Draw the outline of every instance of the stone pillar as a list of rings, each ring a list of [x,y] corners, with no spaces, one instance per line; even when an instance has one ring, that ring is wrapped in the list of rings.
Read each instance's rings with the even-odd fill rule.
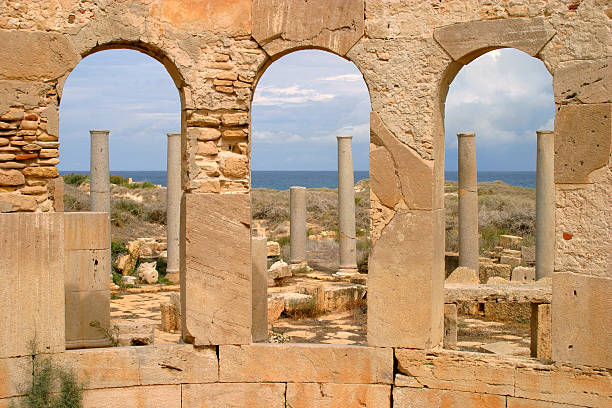
[[[306,242],[307,238],[306,221],[306,187],[291,186],[290,191],[290,237],[291,241],[290,246],[290,264],[298,264],[306,261]]]
[[[337,136],[338,144],[338,202],[339,224],[339,254],[340,262],[338,275],[348,276],[357,274],[356,253],[355,209],[354,174],[352,152],[352,136]]]
[[[181,133],[168,133],[167,158],[167,204],[166,208],[167,214],[167,267],[166,278],[173,283],[178,283],[180,279],[180,248],[179,244],[180,222],[180,204],[182,192],[181,183]]]
[[[458,140],[458,194],[459,200],[458,205],[459,217],[459,266],[467,267],[478,271],[479,249],[478,216],[477,175],[475,143],[475,133],[471,132],[457,134]]]
[[[267,237],[251,237],[251,244],[252,276],[252,327],[251,329],[253,342],[267,342],[268,336],[267,307]]]
[[[536,187],[536,280],[546,277],[551,277],[554,265],[555,237],[555,202],[554,167],[554,135],[553,131],[547,130],[537,130],[537,164]]]
[[[109,130],[90,130],[91,141],[90,146],[90,212],[107,212],[110,216],[110,193],[109,150]]]

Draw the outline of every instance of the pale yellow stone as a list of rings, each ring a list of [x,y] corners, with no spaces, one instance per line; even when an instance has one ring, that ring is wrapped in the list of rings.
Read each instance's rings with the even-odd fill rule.
[[[90,408],[109,407],[116,408],[157,408],[161,407],[174,408],[181,408],[181,385],[156,385],[154,386],[131,387],[125,388],[113,388],[86,390],[83,395],[83,408]]]
[[[214,408],[218,407],[229,408],[285,408],[285,392],[286,384],[276,384],[272,383],[262,384],[253,383],[247,384],[234,383],[230,384],[187,384],[182,386],[182,408]]]
[[[506,401],[505,396],[461,391],[416,388],[398,387],[393,389],[393,400],[394,406],[400,407],[419,408],[431,408],[435,407],[446,408],[456,407],[467,408],[506,408]]]
[[[391,386],[379,384],[374,385],[366,384],[328,384],[306,383],[289,383],[287,386],[287,406],[293,408],[391,408],[390,396],[391,392]]]
[[[392,349],[355,346],[312,344],[253,344],[240,346],[220,346],[220,380],[224,382],[314,382],[366,384],[372,383],[391,384],[393,380],[393,356]]]
[[[0,379],[4,379],[0,383],[0,399],[23,395],[26,390],[26,386],[32,381],[32,359],[30,355],[25,357],[5,358],[0,358]]]

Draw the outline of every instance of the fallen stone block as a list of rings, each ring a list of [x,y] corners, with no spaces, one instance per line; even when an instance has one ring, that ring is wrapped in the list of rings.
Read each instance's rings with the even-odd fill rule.
[[[552,322],[551,313],[551,304],[539,304],[531,303],[531,319],[530,323],[531,327],[531,357],[546,359],[551,359],[551,326]]]
[[[500,263],[510,265],[511,269],[517,267],[522,264],[521,263],[522,258],[518,257],[510,256],[502,255],[500,258]]]
[[[111,330],[114,325],[118,328],[118,337],[119,345],[124,346],[133,346],[154,345],[154,339],[155,323],[148,321],[137,321],[115,320],[111,322]]]
[[[284,305],[284,311],[291,313],[295,312],[299,310],[303,310],[314,307],[315,303],[313,296],[305,294],[289,292],[277,294],[276,297],[283,299]]]
[[[447,279],[446,277],[445,283],[471,284],[480,284],[479,278],[475,270],[470,268],[464,267],[457,267],[451,274]]]
[[[268,298],[268,323],[272,322],[278,319],[281,315],[285,308],[285,300],[283,297],[273,296]]]
[[[510,235],[500,235],[499,240],[500,238],[500,245],[505,248],[510,249],[520,249],[523,239],[522,237]]]
[[[280,255],[280,246],[278,242],[272,241],[267,241],[266,247],[267,253],[267,257],[270,258],[279,257]]]
[[[154,268],[156,268],[157,262],[143,262],[138,266],[137,271],[138,276],[140,280],[148,284],[157,283],[158,279],[158,271]]]
[[[512,343],[504,342],[495,342],[481,345],[477,348],[479,352],[496,354],[503,355],[510,355],[508,356],[517,355],[526,355],[527,348],[518,346]]]
[[[529,267],[517,266],[512,271],[511,281],[516,282],[528,282],[535,281],[536,276],[534,267]]]
[[[489,278],[486,283],[488,285],[505,285],[510,284],[510,281],[498,276],[494,276],[494,277]]]
[[[479,266],[479,279],[481,283],[487,282],[489,278],[496,276],[502,277],[507,280],[511,280],[511,273],[512,269],[509,264],[481,263]]]
[[[525,266],[534,266],[535,264],[535,246],[528,247],[524,246],[521,247],[521,251],[522,265]]]
[[[281,260],[271,265],[268,271],[268,279],[276,280],[292,276],[292,266]]]
[[[181,328],[180,310],[179,310],[171,303],[160,303],[161,323],[161,327],[162,331],[168,332],[172,332],[179,331]]]

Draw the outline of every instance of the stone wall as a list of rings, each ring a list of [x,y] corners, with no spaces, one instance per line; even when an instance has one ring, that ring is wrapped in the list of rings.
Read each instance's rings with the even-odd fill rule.
[[[611,405],[610,352],[611,215],[609,200],[611,188],[611,5],[601,0],[504,1],[337,0],[195,0],[186,5],[181,0],[111,1],[50,0],[0,3],[0,212],[61,212],[61,184],[57,175],[58,113],[63,83],[82,57],[107,48],[135,48],[157,59],[167,68],[179,91],[182,107],[182,182],[184,194],[181,241],[184,336],[197,346],[64,352],[55,340],[63,335],[63,310],[40,316],[30,307],[2,317],[1,326],[36,320],[37,336],[50,341],[49,351],[92,379],[86,394],[86,406],[160,406],[159,397],[170,406],[304,406],[364,406],[562,407]],[[250,345],[249,265],[250,106],[255,84],[268,66],[284,54],[300,48],[322,48],[354,62],[365,77],[372,105],[370,154],[373,251],[370,259],[369,348],[336,348],[328,346]],[[552,364],[534,360],[510,360],[435,351],[442,340],[444,256],[443,160],[444,156],[444,103],[449,84],[462,66],[485,52],[502,47],[514,47],[542,60],[553,76],[557,116],[555,126],[556,235],[557,239],[552,308]],[[31,359],[13,337],[2,337],[1,350],[18,350],[0,359],[0,378],[10,378],[12,382],[0,381],[0,407],[19,394],[18,384],[29,377]],[[0,229],[2,247],[29,231],[19,223]],[[64,300],[63,285],[55,285],[48,296]],[[40,281],[42,267],[28,268],[32,281]],[[115,374],[96,380],[102,366]],[[64,233],[54,232],[51,240],[61,240]],[[274,361],[292,362],[276,368]]]

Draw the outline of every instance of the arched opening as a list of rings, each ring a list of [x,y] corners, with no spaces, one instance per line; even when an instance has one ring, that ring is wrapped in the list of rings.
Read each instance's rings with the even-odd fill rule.
[[[535,131],[553,129],[555,109],[551,76],[541,61],[515,49],[498,49],[482,55],[460,70],[450,86],[445,104],[445,181],[444,190],[446,214],[445,292],[454,300],[444,308],[447,315],[458,313],[457,330],[458,342],[450,348],[506,354],[530,355],[530,321],[541,300],[530,302],[529,290],[535,285],[547,285],[546,293],[551,294],[550,279],[536,280],[536,166],[540,177],[544,173],[539,166],[549,162],[548,175],[552,177],[552,151],[541,151]],[[517,302],[504,295],[484,297],[485,290],[502,293],[511,290],[522,292],[524,300]],[[474,288],[484,295],[470,298],[464,295]],[[552,204],[553,194],[539,200],[539,205]],[[541,223],[554,211],[538,211]],[[538,194],[555,186],[551,183],[542,186],[540,180]],[[552,142],[552,134],[543,134],[541,140]],[[554,230],[554,219],[546,223]],[[545,269],[538,264],[539,273]]]
[[[267,312],[271,341],[364,344],[366,331],[367,265],[370,243],[369,189],[368,174],[370,99],[363,77],[354,64],[331,53],[319,50],[301,50],[287,54],[268,65],[259,79],[252,103],[252,129],[251,162],[253,238],[267,241],[265,272],[267,280]],[[262,296],[254,294],[254,303]]]
[[[60,109],[60,126],[59,169],[64,181],[64,211],[72,212],[106,211],[104,205],[110,206],[110,255],[93,244],[92,248],[79,247],[66,256],[82,256],[82,262],[66,269],[66,307],[67,347],[72,348],[105,346],[110,344],[131,345],[177,343],[180,336],[180,328],[172,325],[180,312],[178,297],[178,216],[170,214],[177,190],[180,201],[180,185],[168,178],[167,173],[180,175],[181,91],[176,89],[181,82],[174,71],[150,56],[134,49],[118,49],[103,47],[84,58],[71,73],[63,87]],[[80,275],[86,276],[94,282],[85,287]],[[97,223],[97,236],[102,237],[104,226]],[[169,231],[176,222],[176,234]],[[88,221],[82,217],[80,229]],[[168,194],[168,183],[174,193]],[[176,240],[177,249],[170,248]]]

